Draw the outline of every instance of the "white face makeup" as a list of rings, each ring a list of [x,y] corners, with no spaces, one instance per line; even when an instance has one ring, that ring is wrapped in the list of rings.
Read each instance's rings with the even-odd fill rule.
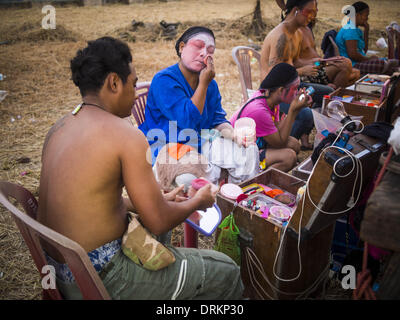
[[[188,69],[194,72],[200,72],[205,66],[205,59],[209,56],[213,57],[215,50],[215,42],[213,38],[210,34],[206,33],[199,33],[190,38],[187,43],[183,47],[181,54],[181,59],[184,66]]]

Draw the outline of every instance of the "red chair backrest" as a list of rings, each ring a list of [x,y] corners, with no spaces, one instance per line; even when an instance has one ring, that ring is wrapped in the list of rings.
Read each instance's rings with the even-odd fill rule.
[[[150,82],[141,82],[136,84],[136,90],[138,98],[135,102],[132,108],[132,114],[134,117],[137,124],[138,125],[142,124],[144,122],[145,118],[145,108],[147,100],[148,93],[150,85]]]
[[[30,251],[31,255],[42,278],[46,275],[42,274],[43,267],[48,264],[43,251],[42,242],[54,248],[62,255],[73,274],[84,299],[110,299],[109,295],[104,286],[101,280],[90,261],[88,256],[84,249],[77,243],[40,223],[36,219],[38,205],[37,201],[33,195],[27,190],[19,185],[4,181],[0,181],[0,203],[11,212],[14,219]],[[43,289],[43,297],[53,299],[63,299],[62,295],[57,288],[55,289]],[[8,200],[13,197],[24,209],[25,213],[21,211]]]

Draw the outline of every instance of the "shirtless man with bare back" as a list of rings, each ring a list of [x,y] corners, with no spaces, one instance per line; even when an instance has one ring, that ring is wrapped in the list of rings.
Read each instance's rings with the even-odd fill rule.
[[[299,28],[308,24],[311,20],[312,15],[316,10],[316,5],[315,0],[304,0],[300,1],[290,0],[286,3],[286,18],[268,34],[264,40],[262,47],[260,63],[261,67],[261,79],[264,79],[273,67],[279,63],[284,62],[293,65],[297,70],[299,77],[308,75],[312,76],[317,75],[318,71],[317,67],[312,64],[317,60],[304,61],[300,57],[300,51],[302,38],[302,34]],[[312,146],[308,140],[308,137],[314,125],[312,113],[310,108],[304,108],[298,114],[293,125],[290,135],[301,140],[301,149],[306,150],[312,149]],[[288,115],[289,110],[289,105],[282,103],[279,108]],[[299,87],[304,87],[303,82]]]
[[[308,25],[312,18],[316,13],[316,0],[304,0],[296,2],[307,3],[298,7],[293,7],[290,12],[286,17],[284,21],[277,26],[268,34],[264,40],[261,52],[261,78],[264,79],[273,66],[281,62],[289,63],[295,66],[300,76],[317,74],[317,67],[313,65],[315,62],[320,60],[320,58],[314,59],[303,59],[300,57],[301,45],[303,38],[300,28]],[[290,0],[289,0],[287,6],[288,8],[290,4]]]
[[[159,271],[150,271],[134,263],[121,251],[121,238],[127,227],[127,211],[135,211],[143,224],[152,234],[159,235],[182,223],[193,211],[208,209],[215,201],[216,192],[209,185],[200,189],[193,198],[175,202],[179,190],[163,195],[152,171],[151,162],[146,156],[149,146],[143,133],[123,118],[129,116],[136,96],[135,86],[138,80],[129,47],[124,43],[108,36],[88,43],[86,48],[78,51],[76,56],[71,60],[72,80],[80,89],[83,103],[72,112],[61,119],[51,128],[45,139],[42,155],[42,168],[40,182],[38,220],[45,225],[79,243],[88,253],[90,259],[111,297],[117,299],[170,299],[178,284],[182,261],[189,261],[185,275],[194,285],[185,285],[176,299],[191,299],[197,297],[205,299],[224,299],[228,289],[228,300],[241,298],[242,285],[238,266],[224,254],[208,250],[170,248],[176,258],[176,262]],[[61,256],[51,248],[45,248],[48,261],[55,267],[58,287],[65,298],[78,299],[82,297],[72,274]],[[214,278],[221,280],[221,290],[207,290],[210,276],[215,286]],[[122,197],[123,186],[129,197]]]
[[[327,62],[325,66],[320,66],[318,77],[304,77],[303,80],[310,82],[315,82],[319,80],[321,84],[326,84],[335,88],[341,87],[344,88],[354,83],[360,76],[360,70],[352,68],[352,64],[350,59],[344,57],[338,56],[337,59]],[[314,36],[310,25],[305,27],[303,25],[300,29],[302,33],[303,39],[301,43],[300,58],[304,60],[310,60],[320,57],[317,51]],[[314,26],[316,22],[316,17],[314,17],[310,24]]]
[[[308,25],[316,15],[317,11],[317,5],[316,0],[288,0],[285,7],[286,13],[284,20],[269,33],[264,40],[261,52],[261,57],[260,61],[261,69],[261,78],[262,80],[277,63],[284,62],[293,65],[301,78],[306,77],[313,77],[318,75],[318,67],[314,64],[322,58],[312,58],[310,59],[301,57],[301,46],[303,39],[303,35],[300,28]],[[311,145],[308,141],[308,136],[313,127],[313,117],[310,108],[304,108],[299,113],[292,128],[291,136],[302,140],[302,150],[312,149]],[[310,86],[314,88],[315,92],[313,96],[314,107],[321,107],[323,96],[332,92],[333,89],[325,85],[301,81],[300,88]],[[288,104],[281,104],[280,109],[288,114]]]

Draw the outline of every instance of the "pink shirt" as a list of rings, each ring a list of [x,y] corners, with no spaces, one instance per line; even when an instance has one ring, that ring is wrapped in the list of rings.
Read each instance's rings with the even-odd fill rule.
[[[279,105],[276,105],[272,111],[269,107],[267,103],[266,99],[256,99],[248,104],[244,109],[242,113],[240,118],[245,117],[251,118],[255,121],[256,125],[256,137],[264,137],[273,134],[277,131],[274,121],[279,122]],[[233,127],[241,108],[238,109],[233,115],[230,120],[230,122]],[[259,96],[264,95],[265,90],[261,89],[256,91],[251,98]]]

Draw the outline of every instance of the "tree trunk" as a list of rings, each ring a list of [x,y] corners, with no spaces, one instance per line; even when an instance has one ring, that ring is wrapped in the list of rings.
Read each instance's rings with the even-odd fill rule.
[[[262,19],[261,6],[260,0],[257,0],[257,2],[253,13],[253,17],[251,25],[251,29],[256,36],[261,36],[264,29],[266,25],[265,24]]]

